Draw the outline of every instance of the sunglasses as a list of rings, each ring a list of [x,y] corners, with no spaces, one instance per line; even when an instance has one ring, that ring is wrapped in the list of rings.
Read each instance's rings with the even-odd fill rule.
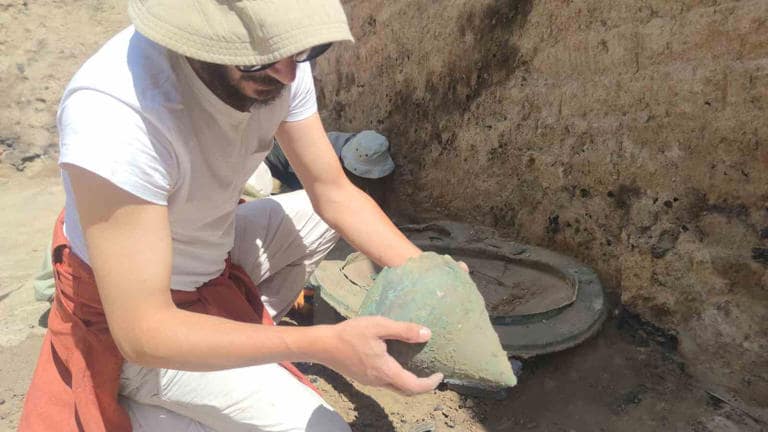
[[[325,43],[327,44],[318,45],[298,53],[293,56],[293,60],[298,63],[310,61],[318,57],[327,51],[331,47],[332,43]],[[246,66],[240,65],[234,67],[244,73],[252,73],[267,70],[278,62],[273,62],[262,65],[248,65]]]

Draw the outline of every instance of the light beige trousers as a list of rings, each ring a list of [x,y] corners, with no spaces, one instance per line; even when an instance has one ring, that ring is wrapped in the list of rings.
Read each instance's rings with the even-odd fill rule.
[[[318,395],[277,364],[270,364],[209,372],[194,372],[142,367],[126,362],[121,375],[121,402],[130,415],[134,431],[207,431],[263,431],[268,432],[287,431],[333,432],[350,430],[345,421]],[[245,203],[237,208],[235,245],[231,253],[233,262],[242,266],[260,289],[264,303],[276,322],[288,311],[307,279],[338,239],[338,235],[315,214],[305,192],[298,191]]]

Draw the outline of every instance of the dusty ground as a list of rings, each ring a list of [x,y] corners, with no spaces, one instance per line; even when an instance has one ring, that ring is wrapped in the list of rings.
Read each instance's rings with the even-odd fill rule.
[[[48,246],[52,229],[52,222],[63,204],[63,193],[55,163],[38,161],[22,174],[6,166],[0,166],[0,208],[4,209],[0,215],[0,224],[4,227],[0,232],[0,340],[0,430],[14,430],[23,400],[34,366],[45,329],[40,325],[48,309],[47,303],[35,302],[31,279],[40,268],[44,251]]]
[[[704,364],[722,365],[724,361],[705,356],[682,359],[677,356],[675,337],[617,310],[598,337],[571,351],[526,362],[520,383],[504,402],[467,398],[445,389],[411,399],[380,390],[361,387],[319,366],[304,366],[330,401],[358,431],[420,431],[424,430],[493,431],[519,430],[542,431],[761,431],[768,415],[686,374],[687,369]],[[0,430],[14,430],[42,337],[47,304],[34,302],[30,279],[38,269],[50,235],[52,223],[64,200],[53,158],[56,142],[54,119],[57,100],[67,80],[89,53],[127,22],[121,0],[102,1],[96,0],[0,0],[0,92],[5,102],[0,108],[0,257]],[[380,38],[389,34],[387,19],[402,18],[402,11],[396,3],[376,9],[351,1],[353,29],[359,41],[357,71],[375,70],[371,52],[382,52],[365,37],[375,34],[379,17]],[[618,206],[624,223],[657,216],[651,192],[618,187],[614,205],[598,198],[588,207],[596,216],[613,214]],[[544,218],[550,228],[542,238],[564,249],[592,244],[591,236],[604,237],[592,224],[573,235],[570,216]],[[464,138],[440,137],[440,127],[449,125],[452,113],[442,113],[443,125],[429,122],[427,134],[443,145],[431,155],[398,155],[398,162],[409,164],[399,184],[415,174],[427,159],[454,152],[451,146]],[[518,224],[520,235],[536,238],[525,229],[551,210],[529,202],[536,211],[525,217],[487,199],[491,225]],[[501,119],[523,117],[524,126],[538,118],[550,119],[550,106],[541,107],[526,100],[509,102],[524,108],[512,113],[495,112],[489,132],[510,136]],[[713,215],[704,215],[703,229],[713,232],[728,224],[716,218],[744,220],[735,203]],[[641,278],[649,264],[629,251],[621,272],[609,273],[612,278]],[[543,167],[523,181],[522,191],[551,191],[561,186],[540,186],[542,176],[556,184],[559,177]],[[347,73],[336,83],[326,75],[326,102],[329,106],[336,84],[360,90],[366,86]],[[387,112],[391,99],[379,94],[380,109],[350,109],[380,118],[402,119],[405,113]],[[556,29],[599,14],[597,8],[576,15],[572,7],[563,9],[575,16],[549,24]],[[596,185],[588,190],[573,186],[576,195],[587,201],[606,194],[607,186]],[[434,100],[448,107],[469,90],[460,86]],[[480,93],[499,82],[487,76],[467,77]],[[349,127],[379,126],[384,123],[373,118],[360,119],[347,113]],[[509,24],[500,9],[502,19],[485,41],[481,38],[473,43],[499,43],[502,25]],[[532,11],[531,2],[509,2],[521,5],[534,23],[547,19],[540,9]],[[539,59],[539,70],[557,70],[557,55],[549,54]],[[681,234],[682,242],[668,257],[686,253],[686,243],[695,251],[698,241]],[[598,75],[625,65],[606,61],[593,66],[602,68],[588,72]],[[702,328],[717,328],[720,309],[705,316]],[[611,239],[631,241],[636,232],[611,229]],[[429,196],[422,202],[450,206],[452,197]],[[399,130],[412,147],[420,137],[415,129],[410,136],[403,125]],[[557,113],[565,118],[578,114],[566,97],[565,107]],[[433,106],[429,100],[410,100],[410,108],[427,109]],[[471,108],[474,92],[456,107],[456,114]],[[384,50],[389,53],[405,48],[394,36]],[[414,95],[423,95],[421,83],[398,83],[401,88],[416,85]],[[525,197],[501,196],[497,199],[526,204]],[[711,240],[728,252],[728,236]],[[415,53],[433,62],[432,68],[446,67],[434,57]],[[501,147],[489,153],[488,157],[510,156]],[[605,25],[616,26],[626,17],[616,15]],[[446,188],[422,188],[425,193],[446,193]],[[486,15],[472,15],[468,25],[478,24]],[[620,48],[621,39],[610,39],[607,48]],[[758,272],[749,266],[738,274],[747,277]],[[550,47],[567,51],[569,47],[553,40]],[[747,1],[744,5],[759,11],[760,1]],[[470,131],[478,142],[491,142],[489,138]],[[493,172],[508,172],[488,159]],[[494,49],[480,50],[478,55],[499,55]],[[504,105],[491,97],[480,105]],[[519,81],[506,81],[510,95]],[[753,242],[754,234],[745,230],[744,241]],[[576,62],[578,72],[585,75],[586,65]],[[409,178],[417,184],[430,186],[430,181]],[[652,122],[656,113],[649,111],[643,118]],[[431,85],[441,80],[449,77],[435,74]],[[644,286],[639,282],[632,293],[641,293]],[[531,54],[532,46],[522,46],[521,52]],[[755,352],[757,345],[746,345],[747,352]],[[546,26],[538,24],[528,28],[540,31]],[[409,38],[420,32],[399,32]],[[395,57],[394,68],[406,61]],[[707,267],[710,262],[701,257],[698,262]],[[659,204],[668,209],[665,195]],[[763,220],[752,215],[753,225]],[[619,11],[630,10],[625,1]],[[503,88],[489,93],[495,98]],[[496,195],[480,193],[478,199]],[[556,171],[558,160],[549,160]],[[759,67],[757,59],[748,65]],[[626,152],[640,151],[630,146]]]

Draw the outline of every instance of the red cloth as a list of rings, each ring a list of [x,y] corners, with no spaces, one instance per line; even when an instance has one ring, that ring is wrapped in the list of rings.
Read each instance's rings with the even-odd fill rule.
[[[52,253],[56,292],[48,321],[48,327],[36,368],[25,402],[19,428],[21,432],[88,431],[131,432],[129,416],[117,401],[119,382],[123,359],[110,334],[92,271],[89,266],[72,252],[63,231],[63,211],[54,227]],[[179,308],[245,322],[272,325],[273,321],[260,299],[258,289],[245,271],[239,266],[227,261],[224,272],[195,291],[172,291],[173,300]],[[309,387],[317,391],[292,364],[284,361],[283,366]]]

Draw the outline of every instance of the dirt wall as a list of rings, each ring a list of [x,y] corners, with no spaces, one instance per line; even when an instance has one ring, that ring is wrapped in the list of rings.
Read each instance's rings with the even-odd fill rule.
[[[552,248],[577,257],[596,268],[605,284],[633,311],[671,331],[688,368],[710,385],[727,387],[755,405],[768,404],[768,184],[768,2],[761,0],[731,1],[462,0],[446,1],[420,0],[354,1],[344,2],[357,43],[338,47],[318,62],[319,92],[323,115],[328,127],[339,130],[378,129],[390,137],[398,169],[389,203],[395,210],[419,220],[442,217],[491,225],[520,240]]]

